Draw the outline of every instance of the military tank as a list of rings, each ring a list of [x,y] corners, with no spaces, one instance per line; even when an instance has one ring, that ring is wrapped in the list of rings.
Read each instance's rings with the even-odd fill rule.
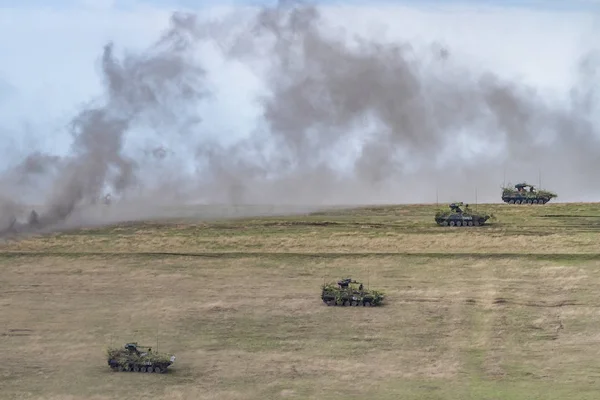
[[[463,202],[456,202],[449,205],[450,211],[440,210],[435,214],[435,222],[441,226],[479,226],[484,225],[486,221],[493,217],[490,215],[470,212],[468,204],[464,206],[466,210],[462,210]]]
[[[324,303],[329,306],[361,306],[368,307],[381,305],[385,297],[383,292],[375,290],[365,290],[363,284],[350,278],[344,278],[335,283],[325,283],[322,287],[322,291],[321,298]]]
[[[136,342],[131,343],[127,343],[121,348],[110,348],[107,350],[108,360],[108,364],[112,370],[122,372],[126,371],[154,373],[166,373],[168,368],[175,360],[175,356],[162,353],[153,353],[151,347],[141,346]]]
[[[535,186],[524,182],[514,185],[514,188],[510,187],[502,187],[502,199],[505,203],[512,204],[545,204],[553,198],[557,198],[557,194],[546,190],[537,190]]]

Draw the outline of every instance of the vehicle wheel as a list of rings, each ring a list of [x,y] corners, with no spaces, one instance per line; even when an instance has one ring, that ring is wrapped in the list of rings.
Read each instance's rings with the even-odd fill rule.
[[[444,221],[440,224],[443,226],[448,226],[448,222],[446,221]]]
[[[372,304],[368,301],[365,301],[364,303],[364,307],[370,307],[371,305]]]
[[[118,371],[123,372],[127,371],[127,368],[126,370],[125,366],[120,365],[119,367],[118,365]]]
[[[449,226],[455,226],[455,221],[449,221]]]
[[[140,372],[145,373],[146,371],[146,367],[141,367],[140,370]]]
[[[535,200],[532,200],[532,204],[538,204],[538,200],[537,199],[533,199]]]
[[[528,204],[531,204],[529,205],[533,204],[533,200],[531,199],[529,199],[528,202]]]
[[[327,306],[335,306],[335,300],[330,300],[326,302]]]
[[[511,200],[507,203],[512,204],[516,203],[515,202],[514,200]]]
[[[149,366],[147,367],[145,372],[150,373],[154,372],[153,371],[153,367],[151,366]]]
[[[356,301],[352,301],[351,306],[353,306],[353,307],[358,305],[358,302]]]
[[[462,227],[462,221],[456,221],[456,226],[460,227],[461,225]]]
[[[469,226],[473,226],[474,225],[473,221],[468,221],[467,224]]]
[[[351,303],[347,300],[345,300],[343,304],[345,306],[349,306],[350,304]]]
[[[154,369],[154,373],[161,373],[162,371],[160,367],[159,366],[155,366]]]

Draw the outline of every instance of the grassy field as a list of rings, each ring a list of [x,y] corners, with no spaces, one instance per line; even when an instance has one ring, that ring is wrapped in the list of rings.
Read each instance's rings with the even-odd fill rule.
[[[595,399],[600,386],[600,204],[549,204],[542,206],[479,205],[479,210],[493,213],[497,219],[482,227],[442,228],[432,222],[436,206],[424,205],[373,207],[289,217],[267,217],[205,222],[188,220],[139,223],[60,233],[4,243],[0,248],[0,398],[5,399],[374,399]],[[105,347],[135,341],[155,347],[162,351],[178,356],[168,375],[115,373],[106,366]],[[321,283],[348,275],[388,294],[386,305],[378,308],[325,307],[319,299]]]

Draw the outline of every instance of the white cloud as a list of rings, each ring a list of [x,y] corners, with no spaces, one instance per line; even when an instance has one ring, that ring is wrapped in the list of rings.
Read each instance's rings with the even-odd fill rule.
[[[59,133],[62,125],[67,122],[80,105],[101,93],[97,64],[104,43],[113,40],[118,51],[128,48],[140,49],[152,43],[168,24],[172,9],[139,5],[125,9],[116,8],[113,1],[88,1],[76,8],[55,10],[10,8],[0,9],[0,78],[16,89],[0,111],[1,125],[10,128],[13,136],[24,120],[30,123],[39,139],[36,145],[59,151],[69,145],[69,136]],[[520,9],[487,8],[466,6],[450,8],[385,5],[365,3],[370,5],[323,7],[325,17],[346,30],[386,40],[410,40],[424,44],[434,41],[449,46],[450,54],[475,69],[489,69],[504,77],[521,80],[544,90],[560,91],[564,96],[572,82],[579,57],[591,48],[595,21],[591,14],[572,12],[549,12]],[[207,50],[203,55],[212,78],[212,85],[218,88],[218,102],[210,106],[205,122],[213,131],[234,133],[243,129],[251,130],[258,112],[253,96],[261,85],[251,72],[238,64],[226,63],[213,51]],[[199,10],[204,17],[222,15],[225,7]]]

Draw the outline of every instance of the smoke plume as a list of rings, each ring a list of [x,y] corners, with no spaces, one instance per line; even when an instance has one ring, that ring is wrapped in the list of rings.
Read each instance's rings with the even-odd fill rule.
[[[174,13],[169,30],[146,52],[117,59],[111,43],[101,53],[105,92],[103,101],[81,111],[72,121],[73,146],[68,158],[38,153],[24,156],[23,162],[2,174],[1,229],[44,230],[70,222],[75,224],[159,216],[156,205],[176,206],[192,200],[231,204],[300,204],[309,205],[373,203],[434,202],[437,191],[442,199],[473,202],[476,189],[480,200],[498,202],[504,171],[530,179],[543,170],[545,187],[557,191],[562,200],[578,200],[577,196],[597,194],[595,171],[600,164],[597,126],[592,118],[596,108],[597,61],[594,54],[581,61],[580,81],[572,91],[569,105],[556,105],[539,96],[534,88],[501,80],[491,71],[480,76],[453,58],[452,49],[436,47],[417,49],[409,43],[380,43],[362,38],[347,39],[328,28],[317,7],[282,1],[276,6],[262,8],[245,24],[236,18],[201,23],[194,15]],[[198,45],[207,42],[216,43],[228,59],[242,62],[263,76],[269,92],[259,99],[263,112],[263,123],[249,128],[246,137],[228,145],[206,140],[195,151],[194,172],[185,172],[177,153],[163,147],[141,149],[139,158],[124,154],[124,142],[131,131],[157,132],[161,135],[203,138],[201,103],[212,97]],[[21,203],[34,192],[43,204],[29,223],[19,222],[28,211]]]

